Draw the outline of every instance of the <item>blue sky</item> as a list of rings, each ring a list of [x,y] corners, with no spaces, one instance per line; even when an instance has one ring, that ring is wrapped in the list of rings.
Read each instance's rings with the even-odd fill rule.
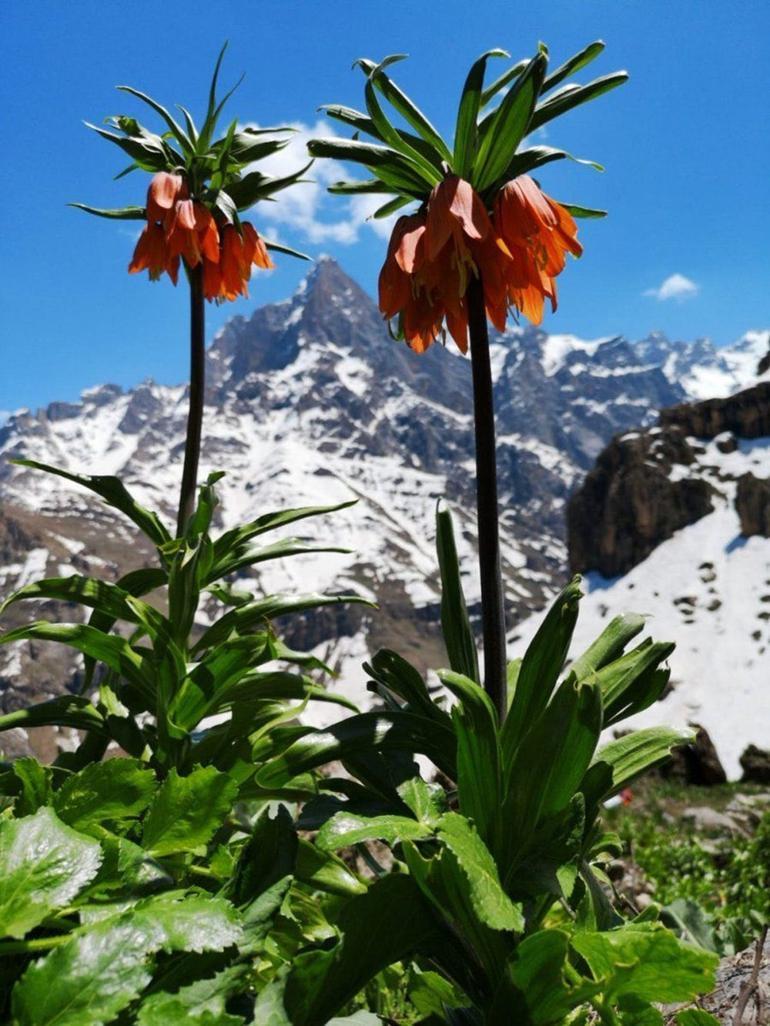
[[[570,263],[560,281],[561,306],[544,327],[590,337],[621,332],[634,337],[660,327],[677,339],[708,335],[721,344],[770,323],[770,141],[766,110],[770,81],[770,4],[759,0],[550,0],[546,2],[369,0],[293,0],[217,3],[189,0],[183,5],[95,0],[11,0],[3,6],[4,53],[0,99],[4,116],[2,179],[3,229],[0,233],[0,410],[75,398],[82,388],[107,380],[129,385],[148,376],[170,383],[186,377],[186,300],[184,289],[125,273],[133,246],[133,225],[101,221],[65,207],[72,199],[104,207],[143,202],[146,183],[140,172],[113,183],[124,162],[119,151],[86,130],[81,123],[121,112],[145,117],[136,102],[113,89],[118,82],[135,85],[168,105],[178,101],[200,112],[215,55],[224,39],[231,40],[222,80],[229,84],[245,70],[246,78],[230,105],[231,116],[262,124],[290,123],[315,131],[318,105],[332,101],[362,107],[362,76],[350,66],[355,57],[407,52],[412,58],[395,68],[395,76],[444,132],[451,132],[460,88],[470,62],[482,51],[499,45],[519,58],[545,40],[556,63],[596,37],[605,39],[608,51],[581,77],[627,67],[630,83],[550,126],[547,142],[604,163],[605,175],[563,162],[543,170],[542,185],[557,198],[607,208],[611,216],[602,222],[582,222],[583,260]],[[319,169],[319,183],[251,219],[266,233],[314,254],[331,253],[371,293],[374,289],[386,242],[348,201],[324,195],[323,182],[335,169]],[[253,277],[250,299],[208,310],[208,337],[230,316],[289,295],[308,267],[283,257],[278,271]]]

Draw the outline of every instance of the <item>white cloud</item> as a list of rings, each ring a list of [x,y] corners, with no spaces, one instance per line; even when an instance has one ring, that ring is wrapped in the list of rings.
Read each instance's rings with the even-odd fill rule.
[[[647,289],[643,294],[661,301],[674,299],[680,301],[694,297],[699,292],[699,287],[694,281],[679,273],[674,273],[666,278],[658,287]]]
[[[357,242],[365,225],[383,238],[389,238],[395,217],[379,220],[372,219],[372,213],[390,198],[386,195],[361,194],[350,196],[329,195],[327,186],[341,180],[350,180],[360,176],[352,169],[335,160],[318,159],[306,174],[310,181],[300,183],[278,194],[275,201],[260,204],[258,210],[261,223],[269,223],[270,229],[282,225],[289,226],[311,243],[335,242],[344,246]],[[334,138],[328,122],[320,120],[311,126],[298,122],[291,125],[295,130],[285,148],[254,165],[255,169],[272,176],[283,177],[296,171],[308,162],[307,143],[310,138]],[[270,230],[266,229],[265,234],[270,238]]]

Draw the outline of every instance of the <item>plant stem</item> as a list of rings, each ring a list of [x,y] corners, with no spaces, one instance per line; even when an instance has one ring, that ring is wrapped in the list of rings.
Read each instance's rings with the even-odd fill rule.
[[[205,322],[203,284],[203,267],[201,263],[188,271],[190,294],[190,374],[189,403],[183,473],[177,524],[177,536],[182,537],[187,522],[193,511],[200,453],[205,383]]]
[[[466,294],[468,313],[474,400],[478,542],[481,586],[484,658],[484,687],[497,710],[501,724],[507,712],[505,621],[499,538],[494,406],[488,332],[482,280],[480,276],[471,278]]]
[[[7,955],[24,954],[50,950],[64,943],[70,939],[71,934],[60,934],[54,936],[15,941],[4,941],[0,942],[0,957]]]

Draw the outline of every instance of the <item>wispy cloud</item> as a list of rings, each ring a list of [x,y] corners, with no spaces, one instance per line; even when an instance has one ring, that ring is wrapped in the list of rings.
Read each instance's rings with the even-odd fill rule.
[[[699,291],[699,287],[694,281],[679,273],[669,275],[659,286],[645,290],[644,295],[661,301],[676,300],[680,301],[694,297]]]
[[[289,227],[311,243],[335,242],[344,246],[357,242],[363,228],[367,227],[383,238],[389,237],[395,217],[378,220],[372,219],[373,212],[387,200],[388,196],[365,194],[350,196],[329,196],[326,187],[334,182],[357,177],[346,166],[334,160],[318,160],[306,174],[310,181],[300,183],[277,195],[276,202],[259,204],[259,218],[265,226],[265,234],[270,238],[270,231],[281,225]],[[335,137],[327,122],[319,120],[313,126],[298,122],[291,125],[295,130],[286,147],[255,165],[261,172],[280,178],[294,172],[308,162],[306,144],[310,138]]]

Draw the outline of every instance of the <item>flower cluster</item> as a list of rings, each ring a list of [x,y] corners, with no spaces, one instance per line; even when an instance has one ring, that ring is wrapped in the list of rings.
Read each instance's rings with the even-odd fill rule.
[[[499,330],[503,331],[509,311],[514,308],[534,323],[541,322],[546,297],[557,308],[556,276],[564,269],[567,251],[578,257],[582,251],[574,220],[565,208],[542,192],[530,177],[523,175],[507,183],[496,194],[491,215],[480,197],[466,180],[450,174],[435,187],[419,212],[399,218],[393,230],[386,260],[379,278],[379,306],[386,318],[398,317],[405,340],[415,350],[422,353],[446,328],[462,352],[467,352],[468,336],[467,286],[472,276],[481,276],[487,316]]]
[[[157,280],[166,272],[176,285],[181,259],[190,270],[202,264],[204,296],[209,300],[233,300],[239,295],[247,296],[252,264],[265,269],[274,267],[263,241],[249,222],[240,222],[240,230],[232,224],[219,225],[210,210],[201,202],[191,198],[187,184],[182,175],[160,171],[153,177],[148,190],[146,209],[147,223],[137,243],[129,269],[130,274],[148,270],[151,280]]]

